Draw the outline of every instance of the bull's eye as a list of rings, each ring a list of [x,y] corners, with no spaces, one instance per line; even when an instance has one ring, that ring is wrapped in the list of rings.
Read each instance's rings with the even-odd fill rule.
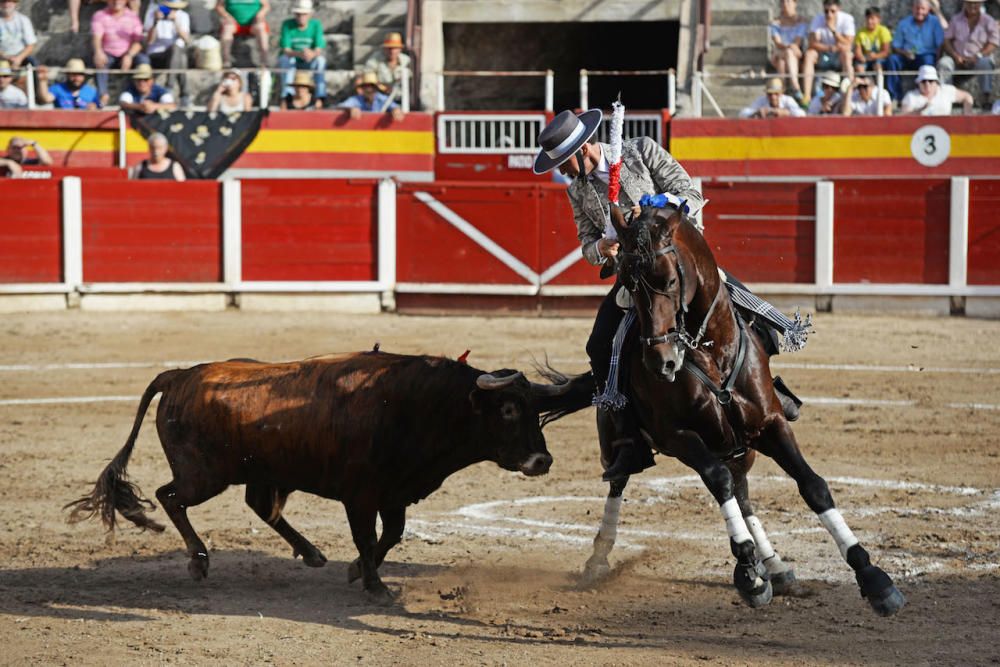
[[[503,420],[515,421],[520,418],[520,408],[514,402],[504,402],[500,410]]]

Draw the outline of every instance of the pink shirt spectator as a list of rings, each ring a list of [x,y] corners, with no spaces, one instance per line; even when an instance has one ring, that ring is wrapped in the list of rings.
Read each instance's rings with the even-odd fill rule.
[[[120,16],[115,17],[108,9],[101,9],[93,15],[91,23],[91,32],[95,35],[100,37],[103,51],[110,56],[117,58],[125,54],[133,42],[141,42],[143,38],[142,23],[137,14],[127,7]]]
[[[980,17],[974,30],[970,31],[968,20],[963,12],[959,12],[952,19],[944,34],[945,38],[953,40],[952,44],[955,50],[964,57],[977,57],[987,44],[991,43],[1000,46],[1000,32],[997,21],[987,13],[981,12]]]

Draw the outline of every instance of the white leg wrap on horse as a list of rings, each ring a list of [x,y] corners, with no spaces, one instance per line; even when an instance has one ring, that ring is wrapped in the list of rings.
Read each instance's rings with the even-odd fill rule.
[[[614,542],[617,535],[617,528],[619,521],[620,510],[623,500],[622,496],[613,498],[609,497],[606,501],[603,518],[599,531],[599,536]]]
[[[735,498],[731,498],[721,505],[721,509],[726,525],[729,536],[735,543],[740,544],[748,540],[753,541],[753,540],[738,504]]]
[[[818,515],[821,522],[835,540],[842,555],[846,561],[847,556],[847,552],[849,548],[859,543],[859,541],[847,525],[840,512],[836,508],[832,508]]]
[[[745,520],[755,543],[755,547],[758,558],[762,561],[770,574],[776,574],[788,571],[788,566],[784,564],[780,557],[773,548],[765,532],[759,519],[754,515],[749,515]]]

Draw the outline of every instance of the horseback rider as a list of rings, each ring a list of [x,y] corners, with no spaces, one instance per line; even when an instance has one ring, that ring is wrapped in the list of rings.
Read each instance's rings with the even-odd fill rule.
[[[556,169],[564,176],[573,179],[567,190],[584,256],[589,263],[602,266],[602,278],[617,272],[617,256],[619,249],[616,231],[611,223],[608,196],[610,145],[591,140],[602,121],[602,113],[598,108],[577,114],[567,110],[557,115],[539,134],[538,141],[541,148],[534,161],[533,172],[540,175]],[[686,171],[669,153],[651,138],[641,136],[622,143],[619,205],[638,214],[642,196],[663,194],[672,206],[693,217],[704,204],[703,196]],[[598,405],[597,419],[605,481],[620,480],[654,465],[652,452],[640,436],[636,417],[631,407],[614,410]],[[612,354],[612,341],[625,312],[616,299],[623,286],[617,279],[599,307],[586,348],[598,392],[607,384]],[[782,393],[783,385],[779,388],[779,397],[789,419],[797,418],[797,405]],[[765,348],[769,355],[777,352],[776,333],[764,332]],[[728,282],[740,284],[730,276]]]

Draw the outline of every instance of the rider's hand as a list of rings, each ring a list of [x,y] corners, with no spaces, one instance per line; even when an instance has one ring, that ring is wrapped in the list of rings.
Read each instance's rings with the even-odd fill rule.
[[[619,242],[615,239],[602,238],[598,242],[598,251],[601,256],[612,258],[617,256],[620,247]]]
[[[634,205],[631,209],[633,216],[639,216],[641,213],[641,207],[638,205]]]

